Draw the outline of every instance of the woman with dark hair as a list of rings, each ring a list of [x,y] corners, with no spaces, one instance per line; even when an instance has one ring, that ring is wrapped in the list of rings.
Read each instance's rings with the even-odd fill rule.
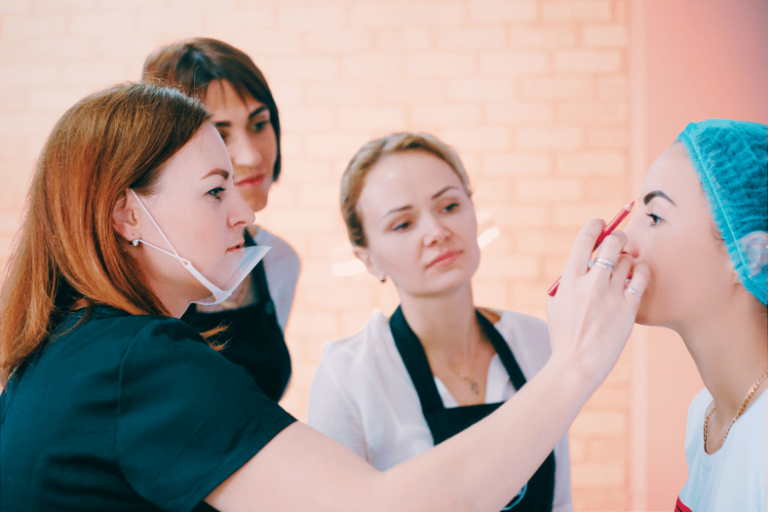
[[[766,391],[768,359],[768,128],[765,124],[716,119],[689,124],[673,144],[658,157],[649,170],[641,190],[642,205],[626,228],[626,253],[637,264],[647,265],[652,273],[638,310],[637,323],[671,328],[679,334],[692,357],[706,387],[694,398],[689,408],[685,448],[688,465],[688,479],[678,498],[677,511],[713,512],[727,510],[764,512],[768,506],[768,399]]]
[[[244,247],[243,229],[255,216],[235,188],[230,158],[203,105],[179,92],[146,84],[126,84],[87,97],[65,113],[46,142],[29,194],[27,211],[0,295],[0,429],[0,508],[5,512],[48,510],[73,511],[311,510],[316,511],[498,511],[520,490],[560,440],[582,406],[614,366],[629,335],[640,299],[623,288],[629,266],[621,263],[613,274],[587,269],[587,261],[603,223],[593,220],[581,231],[565,272],[559,296],[551,302],[552,356],[536,376],[488,417],[429,451],[381,473],[347,449],[293,418],[263,393],[246,370],[217,353],[192,327],[178,320],[192,301],[210,304],[225,301],[260,258],[259,248]],[[600,246],[601,257],[617,259],[626,239],[616,232]],[[636,265],[631,287],[641,294],[648,276],[642,265]]]
[[[187,95],[199,99],[212,114],[212,120],[225,143],[231,158],[236,188],[255,213],[266,207],[271,186],[281,173],[280,124],[277,106],[263,74],[245,53],[221,41],[205,38],[194,38],[170,44],[153,52],[145,61],[143,75],[145,81],[154,81],[177,88]],[[277,401],[283,395],[291,374],[291,362],[284,335],[299,273],[299,259],[292,247],[280,238],[255,224],[243,232],[247,245],[267,246],[271,248],[262,261],[229,300],[215,306],[193,305],[183,319],[202,331],[224,326],[228,327],[220,339],[227,342],[222,351],[227,358],[246,367],[269,397]]]

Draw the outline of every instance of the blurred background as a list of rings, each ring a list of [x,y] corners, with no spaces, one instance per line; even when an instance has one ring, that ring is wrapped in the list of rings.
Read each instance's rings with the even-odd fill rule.
[[[283,405],[300,419],[305,419],[309,389],[325,342],[359,331],[375,308],[389,315],[397,305],[395,288],[357,270],[338,208],[338,181],[351,155],[368,139],[403,129],[433,132],[458,150],[469,172],[480,224],[482,261],[474,283],[478,304],[521,311],[545,319],[546,289],[559,275],[578,229],[591,217],[610,218],[624,204],[636,197],[648,166],[689,122],[718,117],[768,122],[768,1],[751,0],[0,0],[0,265],[6,262],[21,218],[35,160],[53,124],[68,107],[87,94],[119,81],[138,80],[145,55],[160,45],[191,36],[217,37],[247,52],[266,75],[279,107],[282,125],[283,173],[257,221],[292,244],[301,258],[302,270],[286,335],[294,364],[294,375]],[[619,364],[584,409],[570,429],[573,499],[577,511],[670,511],[687,475],[683,445],[688,402],[703,385],[678,336],[661,329],[637,327]]]

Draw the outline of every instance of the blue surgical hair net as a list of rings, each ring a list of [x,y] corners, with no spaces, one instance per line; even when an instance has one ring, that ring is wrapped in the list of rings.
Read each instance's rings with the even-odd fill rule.
[[[744,287],[766,306],[768,301],[768,124],[718,119],[711,119],[702,122],[690,123],[678,137],[678,141],[683,143],[704,190],[710,210],[722,237],[740,280]]]

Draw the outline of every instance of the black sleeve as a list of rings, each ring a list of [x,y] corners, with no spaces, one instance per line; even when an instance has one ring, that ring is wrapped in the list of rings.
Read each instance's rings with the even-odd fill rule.
[[[212,349],[187,325],[174,319],[160,319],[149,324],[139,332],[124,355],[120,368],[119,411],[116,446],[120,467],[129,484],[141,495],[164,510],[190,511],[221,483],[249,460],[275,436],[295,420],[276,403],[267,398],[244,369],[231,363]]]

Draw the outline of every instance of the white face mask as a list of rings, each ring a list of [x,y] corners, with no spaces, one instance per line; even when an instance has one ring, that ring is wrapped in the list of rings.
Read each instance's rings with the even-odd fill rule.
[[[135,239],[132,243],[135,247],[140,242],[159,251],[179,260],[184,267],[204,286],[210,291],[211,295],[199,300],[194,300],[190,302],[207,305],[214,305],[225,301],[248,275],[263,257],[270,248],[265,246],[258,246],[246,247],[227,253],[201,272],[196,269],[190,261],[180,256],[154,219],[140,198],[133,190],[129,189],[134,195],[143,209],[173,252],[168,251],[141,239]]]

